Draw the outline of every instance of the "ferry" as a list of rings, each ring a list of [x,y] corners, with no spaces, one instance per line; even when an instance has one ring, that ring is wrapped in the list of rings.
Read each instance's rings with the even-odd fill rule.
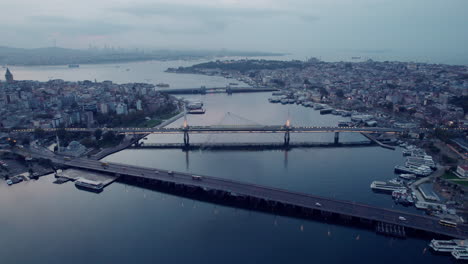
[[[466,250],[468,246],[468,241],[464,240],[457,239],[449,240],[438,240],[432,239],[429,245],[430,248],[437,252],[451,252],[455,250]]]
[[[314,109],[316,110],[320,110],[324,109],[324,106],[321,104],[315,104]]]
[[[276,97],[272,97],[268,99],[270,103],[279,103],[281,99],[282,98]]]
[[[93,190],[102,190],[104,187],[103,183],[101,182],[90,180],[82,178],[78,178],[75,182],[75,186]]]
[[[407,163],[418,166],[424,165],[429,167],[432,169],[436,169],[437,167],[435,163],[432,159],[433,158],[429,156],[429,158],[419,157],[408,157],[407,159]]]
[[[407,180],[412,180],[416,179],[416,175],[414,174],[400,174],[399,177],[400,177]]]
[[[351,127],[353,126],[352,122],[344,121],[339,121],[338,123],[338,127]]]
[[[432,172],[428,172],[427,170],[421,170],[416,168],[404,166],[398,165],[397,165],[394,167],[395,173],[400,174],[414,174],[414,175],[423,177],[427,176]]]
[[[329,109],[324,109],[320,110],[320,113],[321,115],[328,114],[332,113],[333,109],[327,108]]]
[[[285,92],[281,91],[276,91],[271,94],[274,96],[281,96],[285,94]]]
[[[192,109],[188,111],[188,114],[205,114],[205,112],[206,112],[204,108],[201,108],[197,109]]]
[[[165,83],[160,83],[156,84],[157,87],[161,87],[165,88],[170,87],[170,85]]]
[[[395,201],[395,202],[399,203],[403,205],[411,205],[415,203],[415,200],[412,194],[406,190],[399,190],[397,191],[393,191],[392,193],[392,197]]]
[[[452,255],[455,259],[460,260],[468,260],[468,249],[464,249],[460,250],[455,250],[451,252]]]

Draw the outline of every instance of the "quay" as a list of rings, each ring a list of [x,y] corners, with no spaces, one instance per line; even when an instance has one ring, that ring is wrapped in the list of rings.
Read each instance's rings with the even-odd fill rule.
[[[74,181],[81,179],[84,179],[93,181],[101,183],[103,187],[104,187],[112,183],[118,179],[119,177],[117,176],[105,174],[73,169],[67,169],[56,173],[56,177],[69,180]]]
[[[174,149],[197,150],[201,149],[220,150],[279,150],[297,148],[305,148],[328,147],[361,147],[376,145],[371,141],[359,141],[355,142],[344,142],[340,143],[328,142],[291,142],[287,145],[277,142],[263,142],[241,143],[191,143],[187,145],[183,143],[148,143],[142,142],[138,144],[133,144],[130,148],[142,148],[165,149]]]
[[[115,153],[130,147],[136,144],[148,134],[138,134],[140,135],[135,135],[131,138],[129,139],[125,138],[123,142],[122,142],[117,146],[109,148],[107,148],[93,155],[91,158],[98,160],[102,159],[107,156]],[[160,124],[154,127],[155,128],[163,128],[168,125],[174,122],[183,116],[185,114],[182,112],[164,121]]]
[[[397,149],[393,146],[388,145],[383,143],[379,141],[368,133],[361,133],[363,136],[367,138],[373,142],[374,142],[383,148],[392,149],[390,150],[394,150]]]
[[[456,227],[448,227],[439,224],[439,219],[433,216],[419,215],[400,211],[318,196],[248,183],[208,176],[199,175],[195,176],[189,173],[176,172],[116,163],[106,163],[104,167],[102,162],[84,158],[76,158],[69,161],[51,154],[46,156],[36,152],[26,154],[18,150],[19,155],[31,155],[35,157],[48,158],[54,163],[64,167],[88,170],[111,175],[150,185],[162,185],[171,186],[183,193],[192,193],[197,192],[212,196],[219,200],[232,199],[262,207],[267,207],[271,210],[286,208],[300,212],[305,215],[318,214],[332,217],[336,216],[341,218],[368,223],[375,227],[381,223],[390,226],[396,226],[401,232],[409,230],[426,232],[433,236],[437,235],[463,239],[468,239],[468,225],[460,224]],[[400,217],[405,218],[403,222]]]

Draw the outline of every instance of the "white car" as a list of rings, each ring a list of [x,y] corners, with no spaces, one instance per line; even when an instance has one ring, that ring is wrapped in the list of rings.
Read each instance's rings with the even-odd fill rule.
[[[404,218],[406,217],[400,216],[397,218],[402,221],[406,221],[408,219]]]
[[[318,202],[316,202],[315,205],[319,207],[323,206]]]

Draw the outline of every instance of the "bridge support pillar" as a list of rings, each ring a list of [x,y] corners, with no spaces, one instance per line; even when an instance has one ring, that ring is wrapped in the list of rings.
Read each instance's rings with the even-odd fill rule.
[[[339,132],[335,132],[334,140],[334,144],[339,144]]]
[[[286,131],[284,137],[284,144],[285,146],[289,146],[290,138],[290,132],[288,131]]]
[[[186,130],[184,133],[184,144],[185,146],[189,146],[189,134]]]

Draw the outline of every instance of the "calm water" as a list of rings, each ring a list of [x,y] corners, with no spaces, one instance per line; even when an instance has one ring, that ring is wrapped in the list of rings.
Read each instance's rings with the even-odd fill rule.
[[[166,83],[170,85],[170,88],[190,88],[199,87],[203,85],[207,87],[224,87],[234,80],[221,77],[187,74],[177,74],[163,72],[170,67],[188,66],[198,63],[205,62],[205,60],[189,61],[184,61],[168,61],[164,62],[156,61],[137,62],[121,64],[116,63],[112,64],[82,65],[78,68],[70,68],[66,65],[54,66],[41,66],[33,67],[11,66],[9,67],[16,80],[35,80],[46,81],[52,79],[62,79],[70,81],[93,80],[102,81],[107,80],[111,80],[116,83],[144,82],[156,84],[159,83]],[[240,86],[248,86],[243,83],[239,83]]]
[[[60,185],[52,184],[53,176],[46,176],[37,181],[25,182],[9,187],[2,181],[0,185],[0,224],[2,228],[0,239],[0,263],[241,263],[376,263],[452,263],[451,257],[437,256],[425,251],[428,241],[416,239],[397,240],[378,235],[372,231],[272,215],[201,202],[117,183],[111,184],[100,195],[79,190],[71,183]],[[369,187],[371,181],[391,179],[393,166],[404,161],[400,151],[392,151],[376,147],[356,148],[330,148],[296,149],[288,152],[280,151],[195,151],[186,153],[179,150],[126,150],[106,158],[110,161],[217,176],[315,194],[405,210],[415,210],[395,206],[389,196],[374,194]],[[188,116],[188,124],[283,124],[289,116],[293,125],[335,125],[342,118],[330,115],[322,116],[313,110],[294,105],[285,106],[267,103],[268,94],[253,94],[186,96],[187,99],[203,100],[207,109],[206,115]],[[282,135],[203,135],[190,137],[192,142],[241,141],[282,141]],[[332,141],[334,136],[330,134],[292,135],[292,140]],[[182,142],[182,135],[151,135],[147,142]],[[364,140],[361,135],[345,134],[339,139],[343,141]],[[181,82],[190,83],[193,76],[177,76],[172,78],[189,78]],[[183,120],[179,120],[171,126],[180,126]],[[113,79],[112,75],[101,79]]]

